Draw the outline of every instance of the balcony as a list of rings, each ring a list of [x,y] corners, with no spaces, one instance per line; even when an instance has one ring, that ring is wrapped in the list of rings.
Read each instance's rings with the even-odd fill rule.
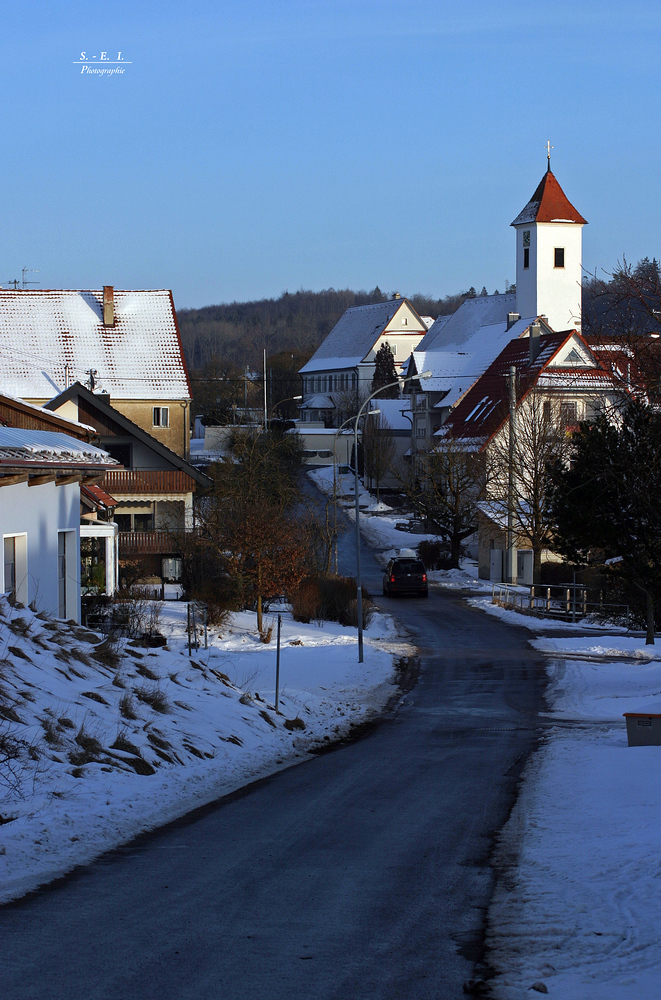
[[[118,532],[119,558],[132,558],[147,555],[175,555],[180,553],[176,537],[167,532],[153,530],[149,531]]]
[[[107,471],[103,480],[100,484],[101,488],[111,495],[144,495],[144,496],[193,493],[195,489],[195,480],[180,470],[153,470],[143,471],[123,469]]]

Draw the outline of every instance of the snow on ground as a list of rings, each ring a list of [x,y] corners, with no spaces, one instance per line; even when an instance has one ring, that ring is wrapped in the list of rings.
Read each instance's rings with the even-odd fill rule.
[[[558,619],[544,618],[524,614],[520,612],[494,604],[490,598],[481,597],[468,599],[469,604],[484,611],[489,614],[511,624],[526,628],[535,632],[562,631],[570,631],[591,636],[606,633],[610,636],[615,635],[625,635],[629,630],[624,626],[601,623],[586,619],[572,623]],[[491,583],[488,590],[491,591]]]
[[[43,617],[0,599],[0,734],[23,742],[12,773],[0,763],[0,903],[15,898],[149,829],[155,828],[262,776],[306,758],[312,748],[345,736],[352,726],[379,712],[396,691],[395,658],[413,651],[396,638],[391,619],[377,614],[365,635],[365,663],[358,665],[356,631],[333,623],[297,624],[285,608],[274,609],[282,614],[280,714],[275,714],[275,631],[268,646],[260,641],[253,614],[236,614],[226,626],[208,629],[209,647],[187,652],[185,603],[163,604],[159,628],[167,637],[167,647],[155,649],[132,645],[126,639],[108,645],[83,628]],[[275,612],[265,619],[275,626]]]
[[[497,975],[491,986],[498,1000],[521,1000],[545,986],[549,996],[570,1000],[630,1000],[635,996],[657,996],[661,949],[658,931],[661,914],[661,747],[628,747],[623,711],[660,711],[661,681],[660,647],[644,647],[644,639],[619,634],[597,642],[594,635],[530,639],[532,646],[554,655],[547,660],[549,721],[539,749],[527,764],[518,800],[496,846],[495,860],[500,876],[488,917],[489,960]],[[529,619],[514,612],[502,612],[510,619],[542,631],[560,623]]]

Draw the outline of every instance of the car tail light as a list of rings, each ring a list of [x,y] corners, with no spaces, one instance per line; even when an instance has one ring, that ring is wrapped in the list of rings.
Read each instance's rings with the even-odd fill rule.
[[[391,575],[390,580],[391,583],[394,583],[395,581],[395,576],[393,575]]]
[[[427,582],[427,577],[426,573],[423,573],[422,576],[422,580],[423,582]]]

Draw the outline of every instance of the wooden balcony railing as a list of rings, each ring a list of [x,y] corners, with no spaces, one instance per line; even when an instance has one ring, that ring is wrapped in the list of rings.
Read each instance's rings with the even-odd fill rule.
[[[151,530],[153,531],[144,531],[119,532],[118,537],[120,558],[128,558],[145,555],[169,555],[178,554],[179,550],[176,537],[167,532]]]
[[[107,471],[100,486],[111,495],[118,494],[148,494],[189,493],[195,490],[195,481],[182,470],[156,470],[142,471],[122,469]]]

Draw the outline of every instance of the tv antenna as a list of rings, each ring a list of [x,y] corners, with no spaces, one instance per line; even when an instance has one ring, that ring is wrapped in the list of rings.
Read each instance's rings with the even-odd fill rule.
[[[38,281],[27,280],[25,277],[26,272],[40,273],[40,270],[26,267],[22,268],[22,288],[25,290],[28,285],[34,285],[41,283]]]
[[[91,392],[94,392],[96,385],[96,378],[95,378],[99,371],[92,369],[90,369],[85,372],[89,377],[88,383]]]
[[[18,279],[9,279],[5,284],[9,286],[13,285],[15,291],[19,288],[20,284],[20,280]]]

